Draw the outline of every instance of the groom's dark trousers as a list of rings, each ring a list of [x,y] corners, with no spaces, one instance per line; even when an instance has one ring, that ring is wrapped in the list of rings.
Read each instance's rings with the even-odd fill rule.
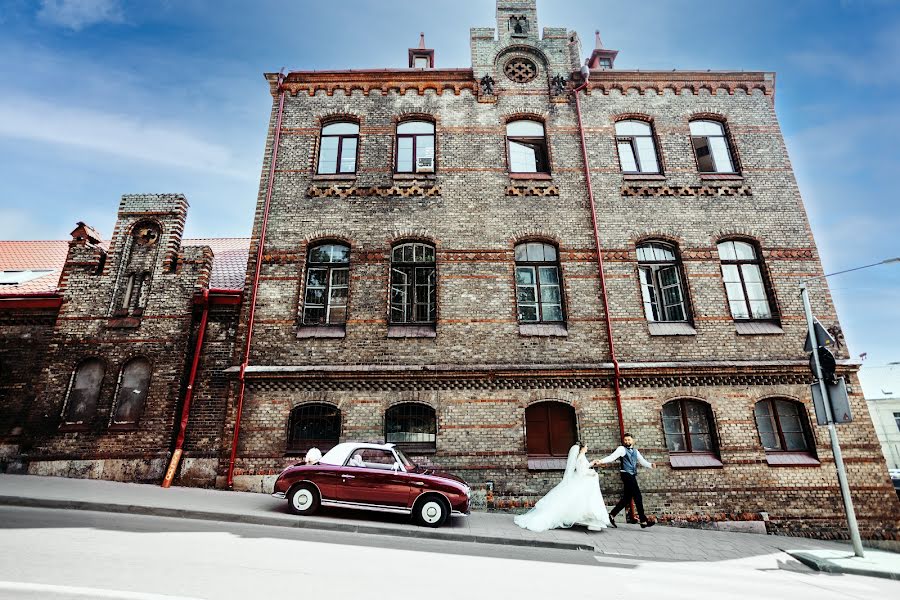
[[[645,523],[647,520],[642,502],[642,495],[636,479],[636,475],[624,472],[620,472],[624,487],[622,497],[610,513],[610,516],[614,517],[622,510],[633,500],[636,506],[639,517],[641,523]]]

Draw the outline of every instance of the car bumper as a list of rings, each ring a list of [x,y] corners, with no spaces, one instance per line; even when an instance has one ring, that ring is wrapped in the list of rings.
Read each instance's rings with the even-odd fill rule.
[[[287,497],[285,492],[273,492],[272,497],[283,500]]]
[[[463,512],[454,510],[452,511],[451,512],[451,516],[456,517],[466,517],[470,516],[470,511]]]

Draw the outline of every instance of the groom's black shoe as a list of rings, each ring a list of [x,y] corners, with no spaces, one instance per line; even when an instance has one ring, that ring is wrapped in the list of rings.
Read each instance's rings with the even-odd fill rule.
[[[617,528],[614,517],[610,515],[609,519],[611,528]]]
[[[641,522],[640,525],[641,528],[648,528],[653,526],[657,523],[654,521],[650,521],[646,522]]]

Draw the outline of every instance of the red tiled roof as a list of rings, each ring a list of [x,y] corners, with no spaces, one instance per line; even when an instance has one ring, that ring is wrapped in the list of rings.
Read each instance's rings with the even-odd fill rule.
[[[68,242],[60,240],[48,241],[0,241],[0,271],[15,270],[27,270],[50,269],[51,271],[45,275],[18,285],[0,285],[0,295],[47,293],[55,293],[68,250]]]
[[[49,240],[47,241],[0,241],[0,271],[13,270],[30,270],[51,269],[47,274],[19,285],[0,285],[0,296],[8,296],[20,294],[55,293],[68,250],[68,240]],[[209,245],[215,255],[210,287],[222,289],[243,289],[244,280],[249,251],[250,240],[246,238],[201,238],[201,239],[183,239],[183,246]]]

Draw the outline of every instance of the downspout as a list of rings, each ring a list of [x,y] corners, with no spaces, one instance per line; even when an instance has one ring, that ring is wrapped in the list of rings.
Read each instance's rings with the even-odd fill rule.
[[[229,489],[233,489],[234,472],[241,422],[243,404],[246,386],[245,376],[249,361],[255,316],[257,295],[267,229],[270,205],[273,189],[278,150],[280,142],[281,128],[285,96],[285,90],[283,86],[285,74],[279,73],[277,83],[277,89],[279,93],[279,105],[274,135],[272,156],[270,160],[269,177],[256,256],[255,272],[252,284],[246,342],[239,374],[239,387],[233,438],[227,475],[226,484]]]
[[[575,100],[583,160],[584,170],[589,198],[594,239],[597,252],[597,259],[602,298],[605,315],[609,353],[613,365],[614,373],[613,381],[620,437],[625,434],[620,383],[620,370],[619,363],[616,357],[604,271],[601,241],[598,228],[593,188],[590,172],[579,97],[579,92],[585,89],[588,84],[587,77],[583,83],[573,90]]]
[[[184,439],[189,417],[195,381],[207,326],[210,303],[209,297],[210,289],[203,289],[202,296],[202,304],[203,310],[194,351],[193,359],[182,410],[179,431],[170,463],[162,483],[162,488],[169,488],[173,482],[178,465],[182,456]]]

